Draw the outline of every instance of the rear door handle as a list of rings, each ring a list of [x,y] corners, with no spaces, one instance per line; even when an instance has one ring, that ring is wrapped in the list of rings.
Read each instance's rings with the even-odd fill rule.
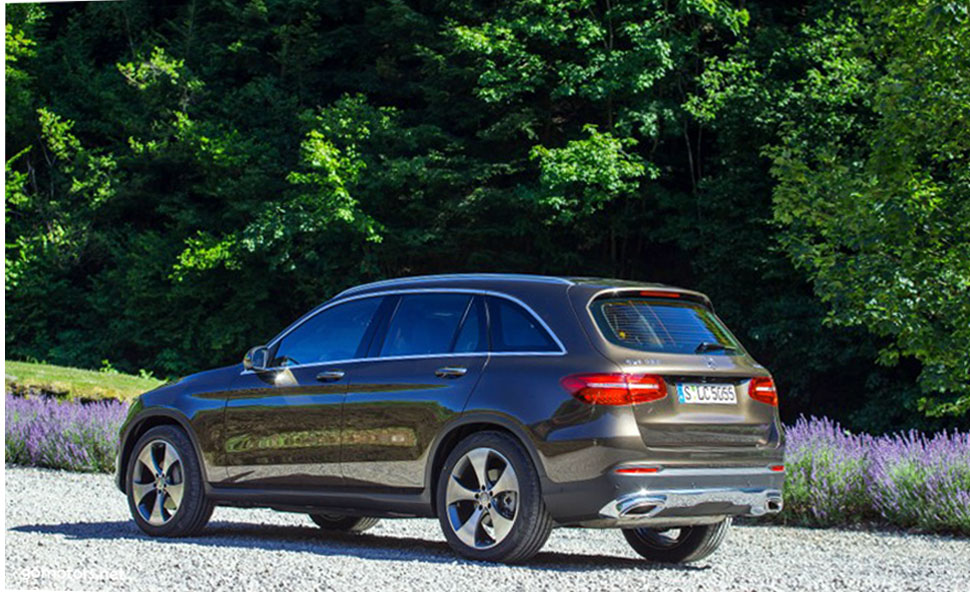
[[[339,380],[343,378],[345,374],[342,370],[335,370],[333,371],[327,371],[321,372],[315,376],[317,381],[324,382],[331,382]]]
[[[467,373],[467,368],[461,367],[443,367],[436,370],[435,373],[436,376],[442,378],[459,378]]]

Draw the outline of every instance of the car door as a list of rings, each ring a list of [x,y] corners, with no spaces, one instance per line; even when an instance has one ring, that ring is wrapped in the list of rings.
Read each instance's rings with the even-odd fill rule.
[[[286,332],[270,344],[270,369],[259,372],[243,372],[226,402],[224,445],[230,481],[252,487],[278,487],[285,488],[341,485],[342,479],[340,469],[340,436],[343,398],[347,389],[346,375],[351,373],[369,346],[378,322],[383,297],[369,297],[349,301],[323,308]]]
[[[369,354],[372,359],[354,368],[345,400],[342,436],[342,471],[348,485],[371,487],[420,488],[424,486],[424,473],[431,443],[447,421],[461,413],[488,360],[488,343],[484,305],[478,295],[456,292],[402,294],[397,298],[373,340]]]

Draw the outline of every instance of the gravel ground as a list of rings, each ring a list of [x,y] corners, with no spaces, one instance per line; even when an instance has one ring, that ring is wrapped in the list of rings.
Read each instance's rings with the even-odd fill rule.
[[[455,558],[447,546],[435,520],[383,520],[379,526],[363,535],[328,535],[316,528],[306,516],[271,511],[218,508],[202,538],[156,540],[144,536],[129,518],[125,500],[106,476],[7,466],[5,482],[6,501],[5,576],[7,589],[103,590],[204,590],[231,589],[235,591],[359,589],[364,585],[381,590],[492,590],[675,590],[965,590],[970,577],[970,540],[896,533],[801,529],[771,526],[736,526],[720,550],[703,562],[687,566],[663,566],[643,561],[629,548],[617,530],[555,529],[544,551],[526,565],[512,566],[473,563]]]

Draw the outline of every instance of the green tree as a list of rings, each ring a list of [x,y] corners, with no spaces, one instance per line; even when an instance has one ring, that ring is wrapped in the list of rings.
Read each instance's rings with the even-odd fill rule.
[[[7,355],[91,367],[108,358],[119,370],[149,369],[166,377],[237,361],[242,352],[339,290],[360,281],[416,273],[459,271],[517,271],[624,277],[701,288],[761,362],[776,370],[787,418],[802,412],[833,415],[856,427],[879,430],[919,424],[917,379],[943,403],[955,402],[961,371],[952,357],[961,312],[960,197],[965,195],[961,101],[965,63],[951,50],[964,40],[962,12],[924,3],[912,10],[876,3],[679,0],[459,0],[454,2],[285,0],[195,1],[180,4],[126,1],[8,7],[7,56]],[[897,274],[927,285],[921,300],[885,307],[893,297],[873,251],[892,244]],[[912,247],[924,243],[933,254],[922,258]],[[918,85],[925,69],[933,85]]]
[[[780,379],[788,398],[810,413],[840,416],[865,429],[882,430],[910,423],[920,416],[922,392],[915,382],[922,369],[912,350],[897,357],[884,353],[895,348],[892,335],[864,324],[839,322],[830,303],[824,301],[814,280],[809,291],[801,287],[801,278],[810,270],[791,241],[793,227],[810,228],[814,216],[833,210],[823,195],[813,195],[814,205],[797,212],[787,211],[780,195],[786,188],[771,175],[780,173],[778,158],[790,157],[793,147],[808,153],[819,147],[837,145],[845,162],[864,159],[864,147],[877,121],[872,105],[883,59],[863,49],[874,36],[864,24],[861,6],[820,3],[801,9],[767,3],[750,6],[753,23],[766,23],[752,28],[725,56],[711,56],[700,79],[701,91],[687,102],[688,111],[712,128],[719,161],[709,165],[701,185],[707,200],[699,206],[705,231],[699,236],[725,238],[732,249],[701,249],[695,264],[705,271],[701,286],[722,269],[736,269],[738,282],[715,281],[709,292],[721,293],[729,308],[720,310],[730,320],[741,314],[752,320],[748,326],[755,351],[764,346],[771,348],[763,359],[771,366],[787,369]],[[872,236],[869,248],[878,249],[888,235]],[[776,256],[783,255],[800,267],[794,271]],[[924,423],[927,427],[953,425],[953,420]],[[796,201],[810,198],[796,192],[784,196]],[[878,358],[891,365],[880,368],[871,362]],[[787,179],[794,185],[800,181],[796,173]]]
[[[805,81],[807,90],[870,110],[864,127],[852,119],[847,126],[828,127],[823,134],[798,120],[787,120],[781,142],[769,150],[778,184],[774,191],[776,220],[782,225],[781,244],[797,265],[808,271],[818,295],[830,308],[830,321],[849,326],[862,326],[894,340],[879,353],[882,363],[895,363],[901,355],[914,356],[924,364],[920,380],[926,395],[924,405],[934,412],[963,413],[970,409],[970,361],[964,353],[970,338],[970,128],[970,16],[967,5],[929,0],[902,4],[878,0],[860,2],[859,39],[846,49],[844,59],[823,61],[816,76]]]

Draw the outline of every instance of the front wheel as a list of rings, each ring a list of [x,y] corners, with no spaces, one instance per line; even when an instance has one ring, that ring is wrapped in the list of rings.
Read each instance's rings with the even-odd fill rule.
[[[511,563],[525,561],[537,553],[549,536],[554,523],[543,502],[538,475],[527,453],[515,439],[501,432],[487,431],[474,434],[459,442],[446,459],[436,488],[436,508],[445,537],[452,548],[461,555],[470,559]]]
[[[340,514],[322,513],[308,514],[313,522],[323,529],[329,531],[358,533],[363,532],[375,526],[379,523],[379,519],[374,517],[364,517],[348,516]]]
[[[715,552],[725,538],[731,522],[729,517],[715,524],[690,526],[671,529],[654,529],[646,528],[624,529],[623,534],[632,548],[645,558],[652,561],[668,563],[687,563],[700,560]]]
[[[126,471],[126,490],[130,511],[139,529],[152,536],[177,537],[194,535],[203,528],[211,516],[214,506],[206,497],[201,469],[193,446],[187,434],[177,426],[163,425],[148,430],[136,443]]]

